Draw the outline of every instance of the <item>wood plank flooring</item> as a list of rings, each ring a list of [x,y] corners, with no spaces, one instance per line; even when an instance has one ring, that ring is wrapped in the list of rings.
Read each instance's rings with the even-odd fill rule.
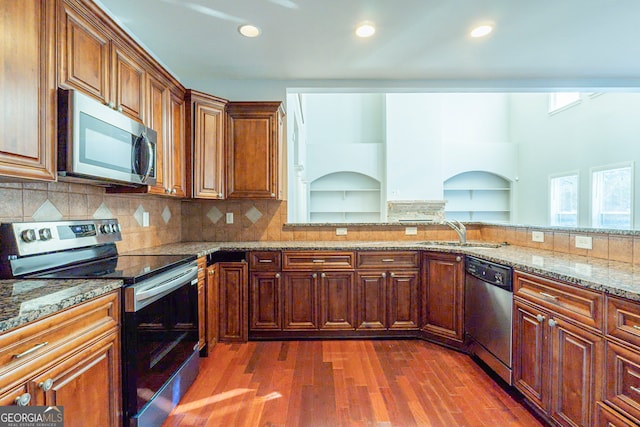
[[[497,384],[468,356],[427,342],[417,340],[359,341],[330,341],[251,342],[244,344],[218,344],[202,362],[199,376],[162,427],[221,426],[285,426],[289,427],[352,426],[489,426],[494,427],[543,425]]]

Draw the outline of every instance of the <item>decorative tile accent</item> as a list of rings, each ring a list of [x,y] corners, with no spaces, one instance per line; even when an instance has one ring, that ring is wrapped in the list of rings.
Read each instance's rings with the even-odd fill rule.
[[[161,215],[162,218],[166,225],[170,221],[172,214],[171,216],[171,212],[168,207],[166,205]]]
[[[255,224],[263,215],[255,206],[252,206],[245,214],[245,215],[251,222]]]
[[[42,221],[61,220],[63,217],[62,213],[48,200],[45,201],[36,211],[32,216],[33,219],[37,221]]]
[[[134,215],[133,215],[135,219],[140,226],[143,226],[143,214],[146,212],[142,204],[140,204],[134,213]]]
[[[223,215],[221,211],[217,208],[214,206],[208,211],[206,215],[209,220],[213,223],[215,224],[216,223],[221,219]]]
[[[101,203],[97,210],[93,213],[93,218],[98,219],[107,219],[114,218],[114,216],[110,209],[103,203]]]
[[[444,210],[446,201],[442,200],[411,200],[407,201],[387,201],[387,216],[389,222],[397,222],[402,220],[429,221],[440,222],[444,220],[445,216]]]

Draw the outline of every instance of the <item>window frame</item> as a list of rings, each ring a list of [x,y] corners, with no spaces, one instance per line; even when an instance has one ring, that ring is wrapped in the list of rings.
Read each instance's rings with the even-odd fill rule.
[[[629,161],[627,162],[623,162],[598,166],[590,168],[590,200],[589,207],[590,219],[589,223],[591,228],[607,229],[634,230],[634,198],[635,190],[634,186],[635,180],[635,161]],[[628,167],[630,170],[630,214],[629,212],[630,219],[629,226],[624,228],[610,228],[605,227],[600,224],[596,224],[594,220],[595,212],[594,206],[595,200],[594,193],[595,189],[594,176],[595,173],[611,170],[623,169]]]
[[[555,179],[572,176],[576,176],[577,180],[576,191],[576,221],[575,225],[570,225],[565,227],[578,227],[580,218],[580,173],[578,169],[570,171],[559,173],[549,175],[548,182],[548,203],[549,222],[550,226],[559,227],[563,227],[563,225],[558,224],[554,224],[554,216],[552,210],[553,202],[552,181]]]

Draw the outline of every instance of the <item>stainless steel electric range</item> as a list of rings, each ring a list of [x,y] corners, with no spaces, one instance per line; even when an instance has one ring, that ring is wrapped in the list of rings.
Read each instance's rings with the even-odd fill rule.
[[[123,408],[124,426],[160,426],[168,414],[195,379],[199,368],[198,334],[197,273],[196,257],[179,255],[119,255],[115,243],[121,240],[121,229],[116,219],[67,221],[6,223],[0,225],[0,278],[77,279],[120,279],[124,282],[122,306],[123,310],[122,340]]]

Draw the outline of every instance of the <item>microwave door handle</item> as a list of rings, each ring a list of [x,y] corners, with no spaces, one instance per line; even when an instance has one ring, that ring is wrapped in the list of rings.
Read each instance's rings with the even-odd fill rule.
[[[150,175],[152,170],[154,161],[153,160],[154,149],[153,145],[149,140],[144,133],[141,136],[142,141],[145,143],[147,151],[147,158],[148,160],[146,170],[141,179],[142,183],[146,182]]]

